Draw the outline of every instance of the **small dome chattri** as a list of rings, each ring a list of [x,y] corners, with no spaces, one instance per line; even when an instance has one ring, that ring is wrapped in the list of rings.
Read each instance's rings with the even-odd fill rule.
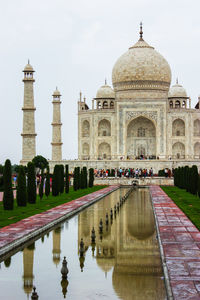
[[[105,80],[105,85],[101,86],[98,90],[96,96],[96,98],[115,98],[115,95],[113,89],[108,85],[106,81]]]
[[[168,98],[186,98],[188,97],[186,91],[183,87],[182,85],[178,84],[178,80],[177,80],[175,85],[173,85],[170,89],[168,94]]]
[[[57,86],[56,89],[53,94],[53,96],[61,96],[61,95],[58,89],[57,90]]]
[[[25,72],[34,72],[34,69],[33,68],[30,64],[30,63],[28,59],[28,64],[25,66],[24,71]]]

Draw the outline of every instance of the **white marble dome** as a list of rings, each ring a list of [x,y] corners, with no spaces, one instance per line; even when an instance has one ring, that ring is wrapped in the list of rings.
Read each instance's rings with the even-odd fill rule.
[[[113,90],[105,81],[105,85],[101,86],[98,90],[96,96],[96,98],[115,98],[115,95]]]
[[[168,91],[171,81],[171,72],[170,67],[168,63],[162,55],[160,54],[152,47],[145,42],[141,36],[140,40],[118,59],[113,68],[112,75],[112,80],[113,86],[115,91],[135,89],[146,89],[161,90]]]
[[[183,87],[182,85],[178,84],[178,81],[176,84],[171,87],[168,94],[168,98],[186,98],[188,97],[186,91]]]

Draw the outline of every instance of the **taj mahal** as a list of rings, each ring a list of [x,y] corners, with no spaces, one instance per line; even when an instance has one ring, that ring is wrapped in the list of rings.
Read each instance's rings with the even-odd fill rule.
[[[49,162],[51,170],[57,164],[68,164],[71,170],[76,166],[86,166],[100,169],[110,168],[131,167],[152,168],[157,171],[166,167],[170,168],[187,165],[191,166],[195,163],[200,169],[200,96],[194,109],[191,105],[191,100],[183,86],[177,80],[175,84],[171,86],[171,71],[167,60],[143,39],[142,23],[140,27],[139,40],[117,59],[112,71],[112,82],[113,88],[106,83],[98,89],[90,109],[81,93],[78,103],[78,160],[62,160],[61,109],[61,95],[57,88],[53,95],[52,143],[52,157]],[[22,164],[27,164],[36,154],[36,139],[34,114],[35,112],[33,91],[34,75],[33,67],[28,63],[24,69],[24,93],[22,142]]]

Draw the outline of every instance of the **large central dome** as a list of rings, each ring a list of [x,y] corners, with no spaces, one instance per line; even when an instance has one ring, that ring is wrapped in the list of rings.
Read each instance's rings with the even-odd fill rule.
[[[171,81],[171,72],[170,67],[168,63],[163,56],[159,54],[156,50],[145,42],[142,36],[143,34],[141,26],[140,35],[140,40],[118,59],[113,68],[112,74],[112,78],[113,86],[115,91],[134,90],[157,90],[168,91]]]

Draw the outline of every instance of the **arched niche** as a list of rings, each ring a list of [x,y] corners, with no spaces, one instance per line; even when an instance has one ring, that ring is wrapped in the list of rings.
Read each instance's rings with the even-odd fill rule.
[[[100,121],[98,125],[98,136],[111,136],[111,125],[109,121],[105,119],[104,119]]]
[[[170,101],[169,103],[169,107],[172,108],[173,108],[173,101]]]
[[[89,137],[90,135],[90,125],[88,121],[86,120],[84,120],[82,124],[82,137]]]
[[[114,101],[111,101],[110,104],[110,108],[113,109],[114,107]]]
[[[173,144],[172,149],[172,154],[173,158],[178,159],[184,159],[185,157],[185,146],[184,144],[180,142],[175,142],[177,143]]]
[[[104,159],[108,160],[106,159],[111,159],[111,148],[109,144],[104,142],[100,144],[98,148],[98,155],[99,159],[104,160]]]
[[[173,121],[172,126],[172,136],[185,136],[185,125],[184,121],[180,119],[177,119]]]
[[[103,104],[103,109],[107,109],[108,107],[108,101],[104,101]]]
[[[194,122],[194,136],[200,136],[200,120],[198,119],[197,118]]]
[[[200,142],[196,142],[194,145],[194,154],[195,158],[200,158]]]
[[[175,108],[180,108],[181,106],[181,104],[179,100],[176,100],[175,103]]]
[[[141,116],[134,119],[128,124],[127,129],[127,156],[131,157],[132,158],[140,156],[151,157],[151,156],[155,157],[156,155],[156,128],[153,122],[147,118],[142,116]]]
[[[82,147],[82,154],[85,159],[89,157],[89,144],[88,143],[84,143]]]

